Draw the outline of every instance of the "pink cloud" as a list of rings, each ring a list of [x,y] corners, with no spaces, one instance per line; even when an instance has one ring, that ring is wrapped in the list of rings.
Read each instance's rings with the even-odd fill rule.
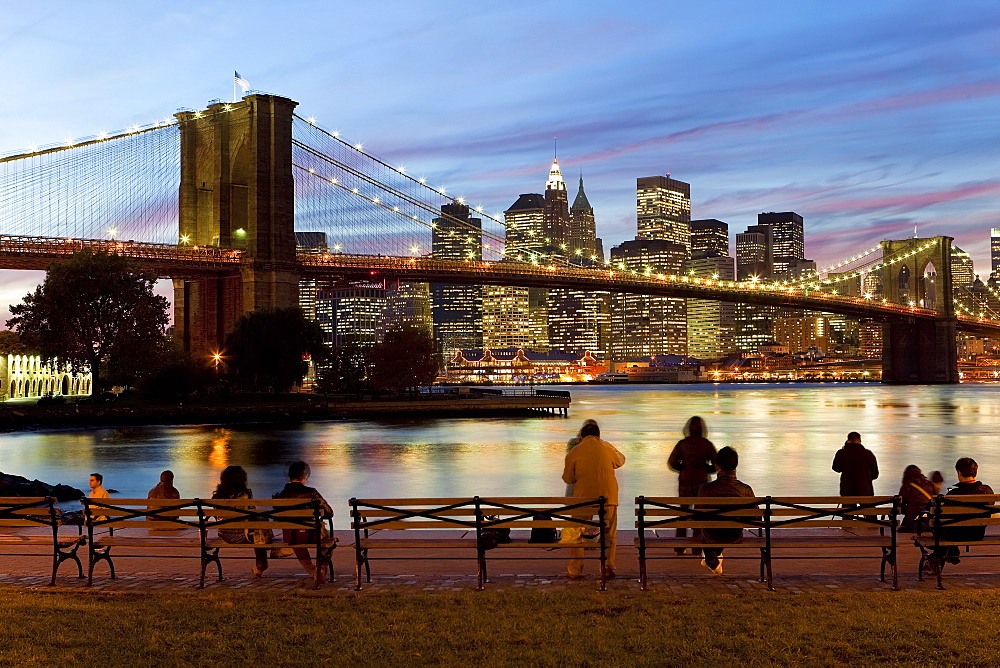
[[[1000,193],[1000,179],[961,185],[945,190],[917,193],[909,193],[851,198],[826,198],[809,205],[810,212],[819,213],[853,213],[875,211],[889,211],[897,213],[912,212],[926,207],[957,200]]]

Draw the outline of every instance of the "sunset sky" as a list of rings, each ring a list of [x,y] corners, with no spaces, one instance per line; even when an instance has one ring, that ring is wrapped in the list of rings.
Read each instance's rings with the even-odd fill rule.
[[[989,273],[989,229],[1000,224],[1000,4],[993,2],[700,2],[391,2],[7,3],[0,19],[0,57],[5,91],[0,98],[0,154],[167,117],[179,107],[201,108],[213,98],[231,99],[233,70],[238,70],[256,89],[294,98],[301,113],[378,155],[497,213],[522,194],[543,189],[555,137],[572,198],[581,171],[606,249],[635,235],[635,177],[668,173],[692,184],[693,217],[725,220],[734,234],[754,224],[758,212],[795,210],[806,219],[806,255],[824,266],[890,237],[949,235],[972,255],[984,280]],[[0,272],[0,317],[39,281],[38,272]]]

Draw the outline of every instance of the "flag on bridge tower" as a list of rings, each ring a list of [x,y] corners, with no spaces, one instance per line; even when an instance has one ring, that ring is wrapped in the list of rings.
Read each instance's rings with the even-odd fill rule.
[[[234,71],[234,83],[239,86],[245,94],[250,88],[250,84],[249,81],[242,77],[241,77],[239,73]]]

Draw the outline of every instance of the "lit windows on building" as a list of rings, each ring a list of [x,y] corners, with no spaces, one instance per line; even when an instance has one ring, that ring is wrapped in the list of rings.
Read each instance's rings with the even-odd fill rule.
[[[789,263],[798,260],[804,259],[804,229],[802,216],[792,212],[771,212],[758,214],[758,226],[770,228],[771,232],[771,237],[773,261],[773,277],[778,280],[784,280],[788,278]]]
[[[691,213],[690,184],[673,179],[668,176],[641,177],[637,179],[637,238],[663,240],[682,245],[687,253],[690,246],[690,217]]]
[[[799,353],[807,351],[811,348],[816,348],[823,354],[830,350],[830,326],[827,318],[821,315],[801,314],[795,316],[779,317],[774,320],[774,340],[783,345],[787,346],[791,353]]]
[[[334,346],[340,346],[350,342],[366,345],[373,345],[379,342],[385,330],[382,325],[386,299],[386,289],[381,285],[327,286],[318,288],[315,303],[316,319],[324,333],[326,344]]]
[[[687,299],[687,307],[688,355],[698,359],[716,359],[724,357],[735,349],[735,304],[730,302],[722,302],[711,300]],[[687,273],[692,276],[714,280],[733,281],[735,274],[733,258],[725,256],[691,258],[687,264]]]
[[[435,340],[444,353],[458,349],[478,348],[482,346],[483,286],[434,283],[429,285],[429,294]],[[453,201],[441,207],[442,215],[433,221],[432,238],[432,256],[436,259],[477,261],[482,259],[482,219],[471,216],[470,207]]]
[[[729,256],[729,228],[727,223],[716,219],[691,220],[690,227],[690,253],[692,258]]]
[[[624,294],[613,294],[611,316],[612,328],[611,351],[613,359],[620,361],[657,354],[687,354],[687,317],[684,299]],[[638,239],[625,242],[611,250],[611,267],[616,270],[644,272],[648,270],[652,272],[676,275],[683,273],[688,249],[683,245],[656,239]]]

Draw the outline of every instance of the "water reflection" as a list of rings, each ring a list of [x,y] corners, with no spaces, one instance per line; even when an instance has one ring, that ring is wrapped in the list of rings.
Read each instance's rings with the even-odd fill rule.
[[[875,483],[876,494],[896,493],[903,468],[914,462],[926,472],[939,468],[951,482],[953,462],[962,455],[977,458],[985,482],[1000,482],[1000,451],[995,438],[1000,422],[997,385],[966,385],[943,387],[819,386],[748,386],[571,387],[574,400],[570,420],[550,417],[329,422],[289,427],[157,427],[0,435],[0,471],[85,488],[88,474],[98,470],[121,496],[145,496],[164,468],[175,471],[177,488],[186,496],[206,496],[215,486],[220,468],[233,464],[245,467],[256,495],[267,496],[282,488],[287,464],[301,457],[312,464],[312,481],[344,511],[349,496],[559,495],[563,488],[560,478],[566,442],[587,416],[598,420],[604,433],[629,459],[619,475],[623,501],[638,494],[674,494],[677,476],[666,469],[666,457],[688,417],[699,414],[707,418],[710,438],[720,447],[730,444],[741,453],[740,476],[761,494],[837,494],[839,477],[829,468],[848,431],[858,430],[878,458],[882,475]]]

